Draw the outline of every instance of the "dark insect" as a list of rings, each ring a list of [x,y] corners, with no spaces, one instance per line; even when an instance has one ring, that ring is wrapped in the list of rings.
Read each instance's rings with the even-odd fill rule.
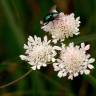
[[[57,17],[58,16],[58,12],[54,12],[50,13],[44,17],[43,22],[44,23],[49,23],[49,22],[54,20],[56,16]]]
[[[56,10],[56,6],[53,6],[48,14],[49,15],[47,15],[43,18],[43,22],[44,24],[48,24],[49,22],[54,20],[58,15],[58,12]]]

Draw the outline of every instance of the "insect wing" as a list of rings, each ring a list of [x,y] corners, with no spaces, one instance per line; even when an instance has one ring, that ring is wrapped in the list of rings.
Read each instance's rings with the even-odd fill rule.
[[[56,10],[56,5],[55,5],[48,11],[51,13],[58,13]]]

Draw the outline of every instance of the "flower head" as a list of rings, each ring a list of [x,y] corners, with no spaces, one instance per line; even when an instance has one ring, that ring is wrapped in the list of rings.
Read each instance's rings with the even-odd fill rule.
[[[78,16],[75,20],[74,15],[73,13],[69,15],[65,15],[65,14],[61,12],[62,13],[59,13],[57,18],[56,18],[52,21],[51,21],[47,24],[45,24],[40,28],[47,32],[48,32],[53,36],[51,37],[55,40],[59,40],[63,41],[64,39],[69,37],[73,37],[73,35],[78,35],[79,33],[79,29],[77,28],[81,25],[80,24],[79,18],[80,19]]]
[[[33,70],[40,69],[41,66],[45,66],[43,67],[47,66],[47,63],[51,61],[55,61],[54,55],[55,57],[56,54],[55,49],[57,48],[58,50],[58,47],[54,46],[56,47],[52,47],[50,44],[50,39],[48,42],[47,37],[48,36],[45,36],[43,42],[40,37],[38,37],[34,36],[34,38],[30,36],[29,35],[28,41],[28,45],[24,44],[24,49],[26,50],[25,55],[20,55],[20,58],[23,60],[28,61],[28,63],[32,65],[32,68]]]
[[[54,63],[53,66],[55,71],[58,71],[58,76],[60,77],[64,77],[68,75],[68,79],[72,79],[80,74],[83,75],[81,74],[86,74],[86,75],[90,73],[90,69],[93,69],[94,67],[94,66],[90,64],[92,63],[96,60],[94,58],[90,58],[90,54],[87,54],[86,51],[89,50],[90,46],[88,45],[84,46],[86,45],[83,43],[81,43],[81,47],[77,46],[74,46],[74,43],[70,43],[69,46],[66,47],[63,43],[62,45],[62,49],[61,50],[59,59],[57,59],[57,63]]]

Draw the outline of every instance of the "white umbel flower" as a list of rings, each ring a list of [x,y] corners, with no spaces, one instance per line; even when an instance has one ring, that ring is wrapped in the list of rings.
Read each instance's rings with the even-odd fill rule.
[[[51,37],[55,40],[53,41],[58,40],[59,40],[63,41],[64,39],[69,37],[73,37],[73,35],[78,35],[79,33],[79,28],[77,28],[81,25],[80,24],[79,18],[80,19],[78,16],[75,20],[74,15],[73,13],[69,15],[65,15],[62,11],[61,13],[59,13],[57,18],[56,18],[52,21],[51,21],[47,24],[45,24],[40,28],[47,32],[48,32],[53,36]]]
[[[58,51],[59,47],[58,46],[52,47],[50,44],[50,39],[48,42],[47,37],[48,36],[45,36],[43,42],[40,37],[38,37],[34,36],[34,38],[30,36],[29,35],[28,41],[28,45],[24,44],[24,49],[26,50],[25,55],[20,55],[20,58],[23,60],[28,61],[28,63],[32,65],[32,69],[34,70],[39,69],[42,67],[40,66],[46,67],[48,62],[53,61],[51,62],[55,61],[54,55],[55,57],[56,54],[56,50],[55,52],[56,48]]]
[[[90,69],[93,69],[94,67],[94,66],[90,64],[92,63],[96,60],[94,58],[90,58],[90,54],[86,54],[86,51],[89,50],[90,46],[91,45],[86,45],[86,47],[84,43],[81,43],[81,47],[77,46],[74,46],[74,43],[70,43],[69,46],[66,47],[63,43],[62,46],[62,48],[60,52],[60,56],[58,60],[57,58],[57,63],[54,63],[53,66],[55,71],[58,71],[58,75],[59,77],[63,77],[68,76],[68,79],[72,79],[80,74],[83,75],[81,74],[86,74],[86,75],[90,73]]]

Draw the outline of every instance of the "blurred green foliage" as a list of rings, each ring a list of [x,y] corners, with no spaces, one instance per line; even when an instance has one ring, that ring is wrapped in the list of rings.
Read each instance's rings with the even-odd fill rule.
[[[35,35],[43,37],[45,33],[40,29],[40,20],[46,15],[48,11],[54,4],[57,5],[57,9],[60,11],[64,11],[64,13],[68,14],[74,12],[76,16],[80,16],[81,24],[80,30],[81,34],[80,36],[71,38],[65,41],[68,43],[73,41],[77,44],[79,44],[82,42],[90,43],[91,47],[90,52],[95,59],[96,55],[96,0],[0,0],[0,51],[0,85],[2,85],[12,81],[18,78],[27,72],[30,68],[28,64],[20,60],[19,55],[23,53],[23,45],[27,40],[28,36],[31,35],[31,36]],[[41,70],[37,71],[32,71],[28,76],[16,83],[10,86],[3,89],[0,89],[0,96],[96,96],[96,66],[94,62],[95,69],[92,71],[90,76],[80,76],[71,81],[66,78],[59,79],[56,75],[57,75],[56,72],[53,72],[52,66],[48,66],[48,68],[42,68]]]

